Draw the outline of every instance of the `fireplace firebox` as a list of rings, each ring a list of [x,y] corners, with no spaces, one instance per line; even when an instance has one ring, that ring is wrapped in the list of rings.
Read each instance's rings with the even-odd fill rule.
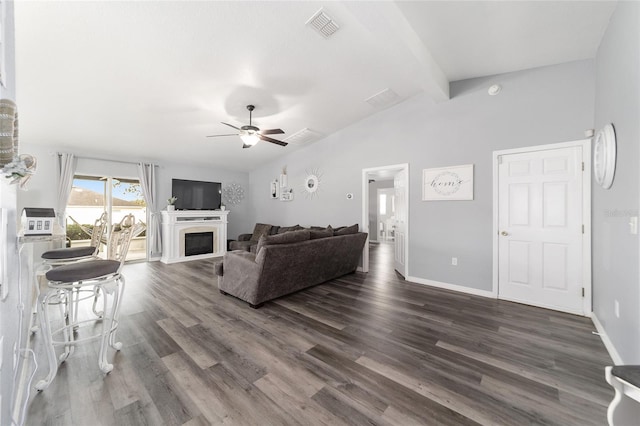
[[[192,233],[185,233],[184,236],[185,240],[184,244],[185,252],[185,256],[189,256],[214,253],[213,241],[214,241],[214,232],[194,232]]]

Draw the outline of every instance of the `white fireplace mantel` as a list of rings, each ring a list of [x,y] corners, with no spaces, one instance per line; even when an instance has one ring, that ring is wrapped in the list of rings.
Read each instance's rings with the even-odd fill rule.
[[[162,245],[163,247],[161,261],[166,264],[214,257],[219,257],[224,255],[226,251],[227,227],[227,216],[230,211],[206,210],[182,210],[178,211],[162,211]],[[213,232],[213,244],[211,253],[190,255],[185,255],[185,234],[203,232]]]

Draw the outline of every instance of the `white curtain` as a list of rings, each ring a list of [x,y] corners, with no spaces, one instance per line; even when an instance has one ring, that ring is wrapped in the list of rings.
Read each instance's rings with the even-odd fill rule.
[[[63,228],[65,225],[65,213],[70,194],[72,189],[73,181],[77,163],[77,159],[74,154],[64,153],[58,153],[58,160],[57,164],[58,172],[58,186],[57,199],[56,214],[59,223]]]
[[[150,257],[157,256],[161,253],[161,238],[159,214],[156,197],[156,166],[148,163],[138,163],[138,173],[141,186],[149,214],[149,223],[147,227],[147,239]]]

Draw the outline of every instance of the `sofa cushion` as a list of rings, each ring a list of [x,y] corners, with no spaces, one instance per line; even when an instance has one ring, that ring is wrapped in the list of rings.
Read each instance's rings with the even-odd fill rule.
[[[260,249],[265,246],[269,245],[294,243],[309,240],[310,238],[310,230],[298,230],[276,235],[269,236],[265,236],[261,237],[259,241],[256,249],[256,253],[259,253]]]
[[[272,225],[259,223],[256,223],[250,241],[255,241],[255,242],[259,241],[262,236],[266,236],[270,234],[272,227]]]
[[[359,226],[358,224],[354,224],[354,225],[346,227],[342,227],[334,229],[333,235],[336,236],[346,235],[353,234],[357,233],[359,230]]]
[[[312,229],[310,232],[310,239],[316,239],[330,237],[334,235],[334,234],[333,230],[331,226],[326,227],[328,228],[316,229]]]
[[[253,241],[231,241],[229,244],[229,250],[232,251],[237,250],[250,251],[250,247],[257,245],[257,242]]]
[[[305,229],[298,224],[297,225],[286,227],[279,227],[277,234],[282,234],[286,232],[288,232],[300,230]]]

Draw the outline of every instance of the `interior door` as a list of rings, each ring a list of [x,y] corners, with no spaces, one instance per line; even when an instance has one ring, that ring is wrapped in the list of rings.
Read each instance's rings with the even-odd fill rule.
[[[499,298],[572,313],[583,314],[583,266],[582,262],[583,238],[583,193],[582,146],[505,155],[500,156],[498,170],[498,240],[498,288]]]
[[[394,269],[403,276],[405,276],[406,253],[405,252],[406,227],[408,216],[408,201],[406,198],[407,176],[407,170],[403,169],[394,175],[394,183],[395,199],[394,197],[395,209],[394,250]]]

